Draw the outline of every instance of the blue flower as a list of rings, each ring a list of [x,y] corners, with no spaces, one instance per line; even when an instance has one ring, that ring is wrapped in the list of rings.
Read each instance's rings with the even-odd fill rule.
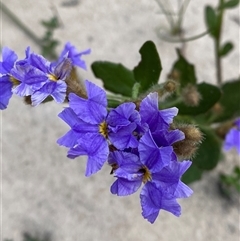
[[[32,106],[38,105],[43,101],[50,95],[56,102],[61,103],[65,100],[67,86],[65,82],[66,79],[70,74],[72,68],[72,64],[70,59],[66,57],[62,58],[60,62],[56,63],[52,63],[50,62],[40,55],[37,55],[33,53],[30,54],[30,50],[31,49],[27,48],[26,53],[26,58],[17,62],[15,68],[12,69],[11,74],[14,78],[21,82],[20,84],[13,89],[14,93],[20,96],[26,96],[31,95]]]
[[[240,118],[239,118],[233,123],[235,124],[233,128],[231,128],[229,132],[227,134],[225,138],[224,146],[224,150],[228,151],[229,150],[233,148],[237,148],[235,149],[237,150],[239,155],[240,155]]]
[[[145,183],[149,181],[157,183],[159,187],[163,188],[166,181],[167,180],[169,185],[173,189],[173,183],[178,186],[177,182],[181,175],[187,170],[182,171],[178,169],[180,164],[177,161],[177,157],[173,151],[173,147],[168,144],[166,146],[162,146],[158,147],[152,138],[150,132],[147,132],[140,140],[138,148],[138,153],[124,152],[115,151],[109,154],[109,162],[110,166],[115,166],[118,168],[114,171],[114,175],[117,179],[114,183],[111,188],[111,192],[120,196],[124,196],[129,195],[138,190],[141,185],[141,183]],[[164,172],[170,173],[169,178],[162,180],[162,173],[166,173]],[[175,142],[182,138],[175,136]],[[171,131],[168,133],[174,132],[176,135],[176,131]],[[172,169],[176,170],[172,172],[169,171]],[[166,137],[162,136],[163,140]]]
[[[101,169],[102,165],[106,162],[109,152],[109,144],[113,145],[118,149],[124,149],[130,147],[137,147],[138,142],[133,133],[136,128],[138,123],[140,123],[140,118],[137,111],[135,109],[135,104],[131,103],[125,103],[112,110],[108,114],[107,107],[106,92],[89,81],[86,81],[86,90],[87,88],[88,100],[71,93],[69,96],[69,107],[62,111],[58,116],[62,119],[71,127],[71,130],[58,140],[58,144],[71,148],[68,152],[68,158],[74,158],[83,155],[88,155],[88,160],[85,175],[89,176]]]
[[[158,215],[160,210],[163,209],[172,213],[178,217],[180,214],[180,207],[176,200],[178,198],[184,198],[188,197],[192,194],[192,190],[180,180],[181,177],[190,166],[192,162],[188,161],[178,162],[174,154],[169,155],[170,164],[158,171],[158,165],[154,165],[148,166],[141,158],[134,154],[125,152],[115,151],[110,154],[109,159],[109,165],[115,166],[114,175],[117,179],[111,187],[111,192],[120,196],[124,196],[132,194],[138,190],[141,186],[143,182],[144,185],[140,194],[141,204],[143,212],[142,213],[143,217],[152,223],[154,222]]]
[[[80,52],[76,49],[76,47],[69,42],[67,42],[64,47],[63,51],[62,51],[60,56],[59,58],[60,62],[67,54],[67,57],[71,59],[73,65],[76,66],[77,66],[86,70],[87,69],[85,61],[81,59],[82,54],[83,55],[90,54],[91,50],[90,49]]]
[[[192,190],[179,179],[191,165],[191,161],[178,162],[176,154],[174,153],[172,145],[176,142],[183,140],[185,137],[184,133],[178,130],[169,130],[169,125],[177,111],[175,108],[169,109],[162,112],[155,108],[151,110],[151,106],[152,101],[157,99],[156,95],[150,94],[144,99],[140,109],[140,114],[142,118],[141,122],[148,125],[149,129],[140,137],[138,147],[134,149],[126,149],[123,151],[115,151],[110,153],[108,162],[113,168],[114,176],[117,178],[111,187],[111,192],[120,196],[132,195],[135,192],[144,184],[140,194],[142,210],[142,214],[149,222],[153,223],[157,217],[161,209],[168,211],[179,217],[181,208],[175,199],[188,197],[192,194]],[[151,113],[150,117],[145,115],[144,111]]]

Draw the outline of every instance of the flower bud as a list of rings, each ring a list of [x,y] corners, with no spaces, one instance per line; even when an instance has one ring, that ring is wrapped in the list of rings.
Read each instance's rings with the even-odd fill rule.
[[[222,105],[218,102],[211,108],[211,112],[215,115],[219,115],[223,113],[224,111],[224,109]]]
[[[179,83],[180,77],[180,72],[178,70],[174,69],[173,69],[171,73],[168,74],[168,78],[174,80],[174,81],[178,81]]]
[[[196,87],[197,86],[191,85],[193,84],[188,84],[187,86],[183,88],[182,93],[182,98],[184,103],[188,106],[198,106],[199,103],[201,99],[201,96]]]
[[[234,127],[234,122],[231,120],[220,124],[215,130],[216,134],[222,139],[225,139],[226,134],[227,134],[232,127]]]
[[[175,152],[177,156],[181,159],[190,158],[194,156],[197,150],[199,145],[202,141],[203,139],[203,135],[201,131],[194,125],[188,124],[175,124],[171,126],[171,129],[177,129],[181,131],[185,134],[185,139],[181,141],[174,143],[173,146]]]
[[[178,86],[178,83],[175,81],[171,79],[170,79],[166,81],[164,85],[164,89],[169,93],[171,93],[175,92]]]
[[[84,87],[79,79],[78,74],[77,76],[77,71],[75,67],[73,67],[70,73],[69,78],[68,76],[66,80],[67,88],[67,97],[70,93],[74,93],[79,96],[87,99],[87,96],[86,91]]]

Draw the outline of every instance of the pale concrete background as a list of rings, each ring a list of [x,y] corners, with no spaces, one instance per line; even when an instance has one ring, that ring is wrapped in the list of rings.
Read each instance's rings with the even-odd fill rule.
[[[16,241],[21,241],[22,233],[26,231],[43,236],[48,233],[54,241],[85,241],[129,240],[210,241],[239,241],[239,200],[232,202],[227,201],[219,196],[217,185],[217,178],[220,171],[230,172],[233,166],[240,161],[235,152],[228,152],[225,158],[214,171],[205,174],[202,180],[190,186],[194,191],[193,196],[188,199],[180,201],[182,208],[182,217],[177,218],[169,213],[162,212],[156,222],[152,225],[142,218],[139,200],[139,193],[128,197],[121,198],[111,195],[109,188],[114,179],[109,174],[109,167],[104,167],[102,171],[89,178],[84,177],[85,167],[85,158],[80,158],[73,160],[66,158],[66,149],[57,145],[55,141],[69,129],[57,116],[64,106],[53,103],[42,105],[36,108],[31,108],[23,104],[20,98],[13,97],[7,110],[1,112],[1,192],[2,209],[1,220],[1,236],[2,240],[7,238]],[[43,36],[44,30],[39,21],[43,19],[49,19],[52,15],[52,6],[56,8],[64,26],[56,32],[56,38],[62,41],[59,52],[66,41],[70,41],[81,50],[92,48],[91,55],[84,57],[89,67],[87,72],[79,71],[83,79],[88,79],[100,85],[100,81],[94,78],[90,68],[92,62],[98,60],[105,60],[122,63],[132,69],[138,62],[140,58],[138,50],[146,40],[152,40],[156,44],[162,60],[163,70],[160,81],[164,81],[167,74],[176,58],[175,48],[182,45],[168,43],[161,40],[156,33],[156,29],[163,26],[167,26],[166,22],[154,0],[124,1],[105,0],[101,1],[94,0],[90,1],[82,0],[76,5],[66,7],[63,0],[43,1],[24,0],[20,1],[12,0],[1,1],[39,36]],[[187,44],[186,49],[186,55],[190,62],[195,63],[199,83],[203,81],[215,83],[215,72],[212,40],[206,36],[198,40]],[[223,61],[223,75],[225,80],[239,76],[239,26],[232,18],[239,18],[239,9],[231,10],[225,15],[225,22],[223,40],[230,40],[234,42],[236,48]],[[39,48],[1,12],[1,45],[14,49],[20,57],[24,57],[24,50],[28,45],[38,54]],[[185,36],[192,36],[205,30],[203,15],[203,9],[206,4],[216,5],[217,1],[197,0],[191,2],[187,11],[184,23]],[[177,0],[172,0],[172,5],[176,4]]]

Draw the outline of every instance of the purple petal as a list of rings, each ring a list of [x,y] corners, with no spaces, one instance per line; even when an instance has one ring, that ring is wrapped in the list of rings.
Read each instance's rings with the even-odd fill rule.
[[[112,194],[117,194],[119,196],[125,196],[130,195],[136,192],[140,187],[142,182],[141,181],[129,181],[125,179],[121,178],[118,178],[112,185],[110,190]]]
[[[12,92],[19,96],[28,96],[32,94],[33,92],[33,91],[30,87],[29,85],[22,83],[21,84],[13,88]]]
[[[116,108],[110,111],[107,118],[107,123],[112,127],[120,127],[129,125],[132,121],[140,122],[140,117],[137,111],[135,110],[136,106],[134,103],[123,103]],[[133,120],[129,121],[131,116]]]
[[[86,123],[80,119],[78,117],[74,111],[70,108],[65,108],[58,116],[70,126],[75,132],[79,133],[79,135],[85,135],[86,133],[90,133],[94,134],[98,133],[98,127],[97,125],[93,125]]]
[[[165,210],[166,211],[170,212],[174,215],[178,217],[181,215],[181,207],[177,202],[175,198],[171,198],[167,197],[169,198],[163,198],[162,200],[162,204],[161,209]]]
[[[159,147],[162,146],[169,146],[178,141],[185,139],[185,137],[184,133],[178,130],[174,130],[170,131],[166,130],[160,130],[153,133],[152,132],[152,136],[155,142]]]
[[[165,147],[161,147],[159,148],[154,141],[151,135],[150,131],[147,132],[147,133],[143,135],[139,142],[139,146],[138,148],[140,157],[140,161],[145,165],[152,171],[150,172],[157,172],[159,171],[170,163],[172,156],[173,149],[172,146]]]
[[[148,182],[149,183],[146,183],[142,190],[140,195],[142,210],[142,214],[145,219],[152,223],[155,221],[158,215],[160,210],[162,209],[172,213],[176,216],[180,216],[181,212],[181,208],[179,204],[177,203],[176,199],[172,197],[172,196],[162,192],[162,190],[158,188],[152,183]]]
[[[50,64],[51,64],[48,60],[43,57],[43,56],[32,53],[33,54],[30,54],[29,58],[29,62],[31,65],[45,73],[49,73]]]
[[[16,61],[18,57],[17,56],[15,52],[7,47],[3,47],[2,50],[2,57],[3,61],[0,62],[0,73],[3,74],[8,74],[11,70],[13,68],[14,64]]]
[[[152,131],[152,129],[156,130],[158,114],[158,94],[156,93],[150,93],[147,97],[142,100],[140,107],[140,115],[143,123],[147,123],[149,126]]]
[[[87,80],[86,79],[85,83],[88,95],[88,99],[94,102],[98,103],[104,107],[107,107],[107,101],[106,94],[105,90],[104,90],[93,83]]]
[[[162,195],[163,195],[161,191],[157,189],[154,185],[149,182],[145,184],[141,191],[140,195],[140,199],[142,210],[142,216],[146,219],[151,223],[155,223],[154,222],[159,214],[159,212],[161,208],[162,199]]]
[[[58,81],[56,82],[50,81],[47,83],[42,87],[38,90],[33,93],[31,97],[33,107],[38,105],[45,99],[49,96],[51,95],[58,103],[62,103],[64,101],[66,94],[66,89],[67,87],[65,82],[62,82]]]
[[[70,103],[69,104],[70,106],[79,117],[80,118],[86,122],[93,124],[99,124],[104,121],[105,118],[107,114],[107,110],[106,93],[102,89],[91,83],[87,81],[86,80],[86,84],[88,93],[88,99],[84,99],[72,93],[69,96]]]
[[[68,58],[63,58],[62,61],[59,62],[56,66],[52,67],[52,63],[50,67],[50,68],[56,77],[60,80],[64,80],[69,76],[72,69],[72,61]]]
[[[163,168],[160,172],[152,174],[152,180],[156,185],[156,186],[161,188],[163,190],[171,194],[176,198],[180,198],[182,196],[175,196],[176,191],[180,193],[185,191],[180,188],[183,187],[180,183],[180,179],[181,177],[189,167],[190,167],[191,163],[190,161],[185,161],[181,162],[171,161],[169,165]]]
[[[71,127],[72,127],[77,124],[82,124],[82,122],[71,108],[65,108],[58,116],[64,121]]]
[[[240,131],[234,128],[232,128],[227,134],[225,138],[224,146],[224,150],[227,151],[233,148],[237,148],[235,149],[237,150],[239,155],[240,155]]]
[[[132,123],[127,126],[120,129],[115,133],[109,131],[109,139],[110,141],[117,149],[122,150],[123,150],[130,147],[135,148],[138,146],[138,142],[135,136],[133,136],[133,131],[134,131],[136,127],[136,123]]]
[[[1,110],[6,109],[10,99],[12,96],[12,88],[13,84],[12,83],[9,76],[5,75],[0,77],[0,108]]]
[[[32,107],[33,106],[37,106],[45,100],[49,95],[50,94],[40,91],[35,91],[31,96]]]
[[[161,115],[161,116],[165,122],[165,123],[170,124],[173,122],[173,118],[178,114],[178,109],[176,107],[172,107],[172,108],[165,109],[160,111]]]
[[[177,115],[178,109],[174,107],[169,109],[161,110],[158,109],[158,95],[155,91],[155,93],[150,93],[147,97],[142,100],[140,107],[140,115],[142,119],[142,124],[146,123],[148,124],[151,131],[152,132],[163,129],[168,129],[169,125],[173,121],[173,117]]]
[[[234,123],[237,127],[238,130],[240,130],[240,117],[236,119]]]
[[[115,151],[110,153],[109,157],[112,161],[112,163],[114,163],[118,164],[118,166],[127,171],[129,171],[131,172],[135,166],[137,167],[136,170],[137,172],[139,169],[140,166],[141,168],[141,162],[140,164],[139,157],[136,155],[131,153],[120,151]]]
[[[59,103],[63,103],[66,97],[66,92],[67,86],[65,82],[60,80],[59,79],[56,83],[56,87],[53,91],[51,95],[56,102]]]
[[[89,176],[95,173],[101,169],[103,165],[106,161],[108,157],[109,151],[108,145],[106,140],[105,140],[103,136],[96,134],[95,135],[91,134],[87,134],[80,137],[82,138],[78,140],[78,146],[75,147],[69,150],[68,155],[69,158],[75,158],[82,155],[88,155],[87,167],[86,169],[85,176]]]
[[[81,136],[81,134],[80,134],[75,131],[71,129],[72,130],[70,130],[63,136],[57,140],[57,143],[60,145],[62,145],[66,147],[71,148],[75,146],[76,144],[77,146],[78,140]]]
[[[59,59],[60,59],[67,54],[68,57],[72,60],[73,64],[73,65],[78,66],[86,70],[86,65],[85,61],[81,59],[82,54],[83,55],[90,54],[91,50],[90,49],[80,52],[79,53],[76,47],[69,42],[67,42],[64,47],[63,51],[62,52]]]
[[[193,193],[192,189],[190,188],[185,184],[181,181],[179,181],[179,182],[176,189],[174,193],[174,197],[177,198],[186,198],[192,195]]]
[[[29,85],[30,88],[34,91],[39,89],[45,84],[48,79],[48,78],[45,73],[38,69],[32,66],[27,63],[26,63],[22,65],[18,65],[18,63],[11,71],[11,75],[16,79],[25,84]]]

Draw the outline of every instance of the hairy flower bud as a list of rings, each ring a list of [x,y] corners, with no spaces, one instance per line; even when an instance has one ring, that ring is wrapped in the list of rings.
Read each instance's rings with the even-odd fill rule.
[[[178,129],[184,133],[185,135],[185,139],[181,141],[177,142],[173,144],[174,150],[177,156],[181,159],[190,158],[194,156],[197,150],[199,145],[201,142],[203,138],[203,134],[202,133],[195,125],[187,124],[175,124],[171,126],[171,129]]]
[[[86,91],[77,74],[77,71],[75,67],[73,67],[71,71],[69,76],[68,76],[66,80],[67,88],[67,95],[68,97],[69,93],[74,93],[79,96],[83,98],[87,99],[87,96]]]
[[[215,130],[216,134],[222,139],[225,139],[226,135],[230,130],[231,128],[235,126],[233,120],[231,120],[220,124]]]
[[[171,79],[170,79],[168,80],[164,83],[163,89],[164,88],[168,93],[172,93],[175,92],[178,86],[178,83],[175,81]]]
[[[178,71],[179,70],[173,69],[171,73],[168,74],[168,78],[179,82],[180,78],[180,72]]]
[[[182,98],[184,103],[188,106],[198,106],[200,99],[201,101],[201,96],[196,87],[197,86],[191,85],[193,84],[188,84],[182,91]]]
[[[211,108],[211,112],[215,115],[219,115],[223,113],[224,111],[224,109],[222,105],[218,102]]]

